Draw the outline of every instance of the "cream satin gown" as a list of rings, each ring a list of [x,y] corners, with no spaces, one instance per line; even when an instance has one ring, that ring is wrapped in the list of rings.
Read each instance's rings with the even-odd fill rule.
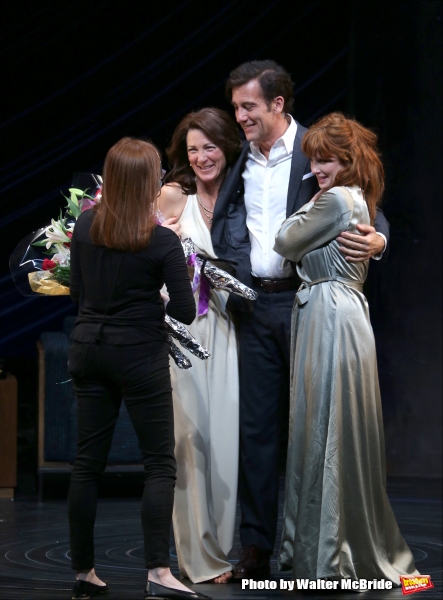
[[[277,236],[274,250],[295,263],[304,288],[297,293],[292,319],[291,402],[283,530],[279,561],[280,570],[292,569],[294,578],[385,579],[400,585],[399,575],[417,575],[412,554],[400,532],[386,493],[385,455],[383,425],[375,345],[367,301],[362,291],[370,262],[347,263],[336,239],[343,230],[357,233],[356,224],[370,222],[366,203],[359,188],[335,187],[309,203],[284,222]]]
[[[192,369],[180,371],[171,359],[170,368],[173,393],[177,472],[173,518],[174,531],[180,574],[188,577],[195,583],[211,579],[233,568],[226,558],[233,544],[236,511],[239,443],[239,391],[237,341],[235,329],[225,308],[228,294],[211,289],[208,313],[197,318],[188,329],[211,353],[210,359],[203,361],[180,348],[192,363]],[[179,220],[182,239],[190,236],[201,254],[215,258],[210,233],[203,219],[195,195],[190,195]],[[194,297],[198,306],[198,289]]]

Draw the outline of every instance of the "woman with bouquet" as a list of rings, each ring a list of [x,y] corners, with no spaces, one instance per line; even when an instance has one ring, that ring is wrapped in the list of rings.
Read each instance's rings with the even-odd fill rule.
[[[103,196],[99,204],[80,215],[75,226],[71,246],[71,298],[80,305],[78,316],[72,336],[74,343],[69,352],[69,367],[78,404],[78,450],[71,478],[68,499],[72,567],[78,574],[72,598],[87,598],[107,592],[109,588],[96,576],[94,568],[94,528],[97,500],[97,483],[104,470],[122,400],[124,401],[138,437],[145,470],[145,483],[141,510],[145,563],[149,571],[145,597],[182,598],[196,599],[202,596],[192,592],[173,577],[169,569],[169,535],[173,504],[176,466],[174,455],[173,415],[167,337],[164,321],[165,309],[159,293],[163,283],[167,284],[171,296],[165,312],[188,325],[195,318],[195,307],[182,248],[176,235],[166,228],[156,226],[153,207],[160,190],[161,168],[159,153],[152,144],[138,139],[123,138],[110,149],[105,160]]]

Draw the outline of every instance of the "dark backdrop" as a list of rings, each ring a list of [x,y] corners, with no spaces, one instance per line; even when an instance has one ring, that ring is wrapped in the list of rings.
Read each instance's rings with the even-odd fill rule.
[[[230,110],[222,89],[229,71],[245,60],[271,58],[287,67],[295,82],[295,117],[306,125],[331,110],[342,110],[378,132],[388,178],[383,210],[391,224],[391,250],[388,263],[372,263],[366,287],[377,344],[386,431],[388,473],[396,475],[440,476],[441,376],[441,1],[288,1],[204,3],[191,1],[149,2],[97,0],[93,2],[4,2],[0,26],[2,66],[0,191],[0,258],[1,338],[0,353],[19,380],[19,463],[35,468],[36,366],[35,343],[41,331],[58,329],[64,316],[75,313],[68,298],[22,298],[8,276],[8,257],[20,239],[57,216],[74,171],[100,172],[107,149],[125,134],[151,138],[163,152],[179,119],[188,111],[210,105]]]

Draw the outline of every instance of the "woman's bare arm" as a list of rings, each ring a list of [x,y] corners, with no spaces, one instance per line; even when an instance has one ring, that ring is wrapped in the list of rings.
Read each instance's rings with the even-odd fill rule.
[[[163,186],[161,189],[160,195],[157,201],[157,205],[158,209],[167,220],[173,217],[180,218],[187,200],[187,195],[183,193],[181,187],[175,183],[170,183]]]
[[[180,224],[177,222],[182,213],[187,200],[187,195],[183,193],[182,188],[177,184],[171,183],[163,186],[158,199],[157,200],[157,209],[161,214],[164,219],[161,224],[175,232],[180,238]]]

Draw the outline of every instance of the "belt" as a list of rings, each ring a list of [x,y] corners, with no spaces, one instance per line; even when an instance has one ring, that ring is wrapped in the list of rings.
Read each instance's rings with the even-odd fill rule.
[[[292,277],[288,278],[277,279],[263,278],[252,276],[253,281],[255,285],[259,287],[264,291],[268,293],[274,293],[281,292],[293,289],[296,289],[297,285],[295,278]]]
[[[336,274],[336,270],[334,266],[331,266],[332,276],[318,279],[310,282],[303,282],[299,288],[296,295],[296,299],[299,305],[303,305],[308,302],[310,293],[310,287],[323,283],[332,281],[336,281],[343,284],[353,288],[362,293],[363,291],[363,283],[339,277]]]

